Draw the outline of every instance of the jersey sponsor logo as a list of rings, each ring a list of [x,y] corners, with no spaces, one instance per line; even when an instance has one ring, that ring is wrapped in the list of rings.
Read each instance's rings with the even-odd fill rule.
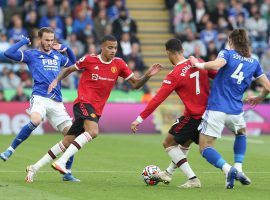
[[[182,70],[180,75],[183,76],[185,76],[187,72],[191,67],[191,65],[186,65]]]
[[[108,78],[99,76],[98,74],[92,74],[92,80],[96,80],[97,82],[97,80],[110,81],[115,81],[115,79]]]
[[[99,76],[99,78],[98,76],[99,80],[110,81],[115,81],[115,79],[108,78]]]
[[[53,71],[59,71],[58,66],[57,60],[55,59],[42,59],[42,62],[45,70],[50,71],[50,70]]]
[[[97,66],[94,67],[95,70],[99,70],[99,67]]]
[[[167,80],[163,80],[164,83],[167,84],[171,84],[171,81]]]
[[[92,80],[98,80],[99,76],[98,74],[92,74]]]
[[[112,68],[111,66],[111,71],[112,73],[116,73],[117,71],[117,69],[114,65]]]
[[[43,65],[55,65],[56,67],[57,63],[57,60],[53,59],[42,59]]]

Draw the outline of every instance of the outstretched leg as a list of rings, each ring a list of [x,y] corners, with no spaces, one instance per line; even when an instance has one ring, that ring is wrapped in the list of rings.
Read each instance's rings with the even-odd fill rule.
[[[88,120],[84,120],[84,126],[85,132],[76,137],[75,139],[69,146],[66,150],[64,154],[56,161],[53,164],[52,162],[52,167],[56,170],[63,174],[67,174],[68,172],[65,166],[69,158],[78,152],[85,144],[89,142],[96,137],[97,137],[98,133],[98,125],[96,122]],[[63,142],[65,146],[65,139]]]
[[[64,152],[66,149],[67,148],[63,145],[62,141],[60,141],[51,148],[41,159],[34,164],[27,167],[26,170],[27,174],[26,179],[25,177],[26,182],[30,183],[33,182],[35,174],[38,172],[41,167],[54,160],[59,154]],[[68,135],[63,138],[67,140],[72,141],[75,139],[75,136]]]
[[[23,142],[31,135],[32,131],[36,129],[37,126],[41,123],[42,119],[41,115],[38,113],[35,112],[31,114],[31,121],[23,127],[16,137],[14,139],[11,144],[5,151],[0,154],[0,158],[4,161],[7,161],[15,151],[18,146]]]
[[[237,175],[237,170],[225,161],[222,157],[214,148],[214,142],[216,138],[202,134],[200,134],[200,137],[199,142],[201,154],[209,163],[218,168],[222,170],[226,175],[226,180],[225,187],[228,189],[232,189],[234,186],[234,180],[236,179]]]
[[[187,161],[186,155],[183,152],[179,147],[178,143],[175,142],[174,137],[173,135],[169,134],[168,135],[163,143],[163,146],[171,159],[172,159],[172,162],[169,167],[170,168],[165,171],[160,173],[160,178],[164,183],[168,183],[170,182],[172,177],[172,173],[174,168],[180,168],[185,175],[187,176],[188,180],[188,184],[184,184],[180,186],[181,188],[194,187],[201,187],[201,185],[199,179],[198,179]],[[195,183],[191,186],[190,182]]]

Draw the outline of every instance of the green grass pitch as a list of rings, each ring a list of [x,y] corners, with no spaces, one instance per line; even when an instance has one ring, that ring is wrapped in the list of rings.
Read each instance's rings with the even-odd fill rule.
[[[25,173],[24,171],[26,166],[35,162],[54,144],[61,139],[61,135],[54,135],[32,136],[23,144],[19,147],[11,159],[6,162],[0,161],[0,200],[15,200],[19,199],[32,200],[83,200],[87,199],[96,200],[148,200],[197,199],[214,200],[225,199],[223,200],[236,199],[270,199],[270,157],[269,155],[270,137],[250,137],[248,140],[248,149],[244,167],[246,174],[252,179],[252,184],[248,186],[243,186],[237,182],[233,190],[228,190],[224,189],[225,177],[220,170],[213,167],[204,160],[198,152],[198,147],[194,144],[189,153],[188,160],[202,182],[202,188],[198,189],[190,189],[186,190],[177,188],[178,185],[185,182],[185,178],[180,170],[175,173],[172,181],[168,186],[161,183],[156,186],[146,186],[141,177],[142,168],[153,163],[162,169],[166,168],[170,161],[162,146],[162,141],[165,135],[134,135],[130,134],[126,135],[114,134],[112,135],[100,134],[100,136],[92,142],[88,144],[75,156],[75,160],[73,168],[73,174],[77,177],[81,179],[81,183],[62,182],[62,175],[52,170],[49,165],[41,169],[36,178],[34,183],[28,184],[24,183]],[[233,137],[225,137],[217,141],[216,147],[221,152],[225,159],[231,163],[233,162]],[[0,135],[0,151],[3,151],[11,141],[14,136],[6,136]]]

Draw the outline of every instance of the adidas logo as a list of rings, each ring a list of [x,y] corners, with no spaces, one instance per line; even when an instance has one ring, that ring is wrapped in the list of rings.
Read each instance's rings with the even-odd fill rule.
[[[99,67],[97,66],[93,68],[96,70],[99,70]]]
[[[42,55],[40,55],[39,58],[44,58],[44,56]]]

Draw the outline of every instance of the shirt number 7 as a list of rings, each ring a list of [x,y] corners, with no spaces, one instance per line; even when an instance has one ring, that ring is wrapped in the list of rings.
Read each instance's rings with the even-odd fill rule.
[[[200,94],[200,90],[199,75],[199,71],[197,71],[195,72],[191,74],[190,73],[190,78],[194,78],[195,76],[196,84],[196,95]]]

